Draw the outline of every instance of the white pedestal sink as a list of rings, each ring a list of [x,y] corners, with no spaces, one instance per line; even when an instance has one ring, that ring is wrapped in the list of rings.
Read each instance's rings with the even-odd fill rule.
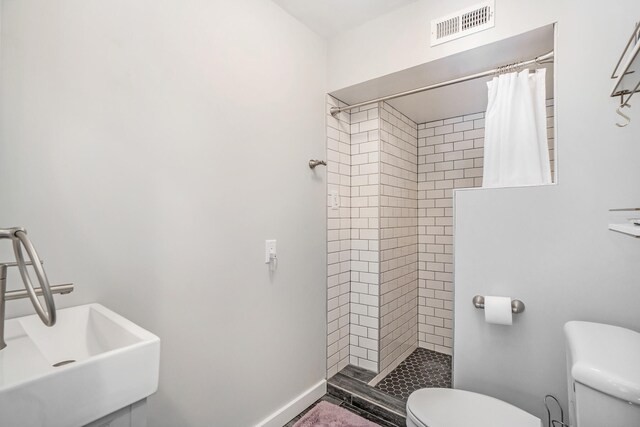
[[[57,324],[50,328],[45,326],[36,315],[6,320],[5,337],[8,346],[0,352],[0,426],[23,427],[80,427],[153,394],[158,386],[160,345],[159,338],[99,304],[90,304],[59,310]]]

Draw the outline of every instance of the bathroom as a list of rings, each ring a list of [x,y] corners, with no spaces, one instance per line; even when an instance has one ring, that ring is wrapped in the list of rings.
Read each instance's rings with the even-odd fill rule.
[[[478,5],[479,1],[389,0],[350,1],[234,0],[198,1],[0,0],[0,228],[24,227],[36,247],[52,287],[73,282],[73,292],[52,295],[59,315],[56,326],[31,330],[64,334],[66,310],[98,303],[104,316],[121,315],[123,327],[143,329],[150,353],[145,392],[134,401],[90,400],[110,379],[125,391],[137,375],[103,376],[97,388],[65,375],[90,365],[68,350],[77,343],[53,344],[54,361],[79,360],[52,369],[61,381],[22,401],[8,375],[0,391],[0,426],[116,425],[112,413],[129,404],[132,426],[281,426],[302,420],[320,401],[339,403],[330,383],[343,369],[354,366],[381,380],[416,350],[434,352],[450,364],[451,387],[493,397],[548,424],[544,396],[555,395],[569,424],[565,323],[584,320],[640,331],[638,239],[609,229],[630,214],[612,209],[638,208],[638,113],[612,95],[612,73],[640,17],[640,4],[630,0],[609,2],[495,0],[492,27],[432,46],[431,22]],[[381,358],[382,333],[361,350],[350,341],[360,326],[354,317],[363,283],[373,285],[385,272],[381,261],[367,283],[351,274],[383,253],[385,218],[374,212],[366,227],[352,215],[357,177],[351,170],[360,111],[342,111],[334,118],[329,108],[352,105],[529,60],[553,50],[553,63],[531,65],[547,69],[545,105],[552,183],[525,187],[481,188],[479,156],[468,172],[470,181],[437,199],[429,196],[427,151],[438,126],[453,126],[449,136],[462,131],[463,140],[481,144],[489,76],[367,106],[367,120],[382,121],[383,111],[413,129],[404,212],[390,211],[407,225],[408,291],[402,344]],[[525,304],[510,326],[489,324],[473,302],[475,296],[507,296]],[[16,320],[35,313],[29,299],[6,299],[6,348],[0,351],[3,375],[16,371],[11,356],[22,351],[11,332]],[[370,227],[372,260],[352,259],[353,231]],[[336,406],[377,425],[400,425],[356,406]],[[332,150],[332,122],[350,119],[337,141],[349,145],[349,153]],[[24,290],[18,269],[9,267],[7,292]],[[382,321],[382,298],[372,299],[372,329]],[[16,261],[11,243],[2,240],[0,264]],[[45,403],[70,394],[88,397],[86,406],[68,398],[56,406]],[[444,229],[442,234],[428,234],[430,218]],[[371,191],[383,191],[385,183],[373,181]],[[560,419],[556,404],[550,401],[553,419]],[[326,161],[310,170],[309,159]]]

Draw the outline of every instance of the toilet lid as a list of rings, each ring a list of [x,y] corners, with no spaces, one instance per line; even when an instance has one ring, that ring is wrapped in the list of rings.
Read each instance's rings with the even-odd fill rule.
[[[407,404],[407,416],[411,418],[413,422],[419,426],[431,427],[541,427],[541,421],[532,415],[514,406],[500,400],[481,394],[461,390],[438,388],[428,388],[414,391],[409,397]]]

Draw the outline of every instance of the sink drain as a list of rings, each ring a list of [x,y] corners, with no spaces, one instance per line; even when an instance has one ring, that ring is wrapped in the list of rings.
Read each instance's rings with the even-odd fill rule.
[[[71,359],[70,360],[66,360],[58,362],[52,365],[54,367],[58,367],[63,366],[74,362],[77,360]]]

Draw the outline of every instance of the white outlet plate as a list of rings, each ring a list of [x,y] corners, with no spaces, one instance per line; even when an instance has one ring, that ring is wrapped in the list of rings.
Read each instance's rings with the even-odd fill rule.
[[[330,206],[332,210],[336,210],[339,209],[340,205],[340,197],[338,191],[333,191],[329,192],[329,200]]]

